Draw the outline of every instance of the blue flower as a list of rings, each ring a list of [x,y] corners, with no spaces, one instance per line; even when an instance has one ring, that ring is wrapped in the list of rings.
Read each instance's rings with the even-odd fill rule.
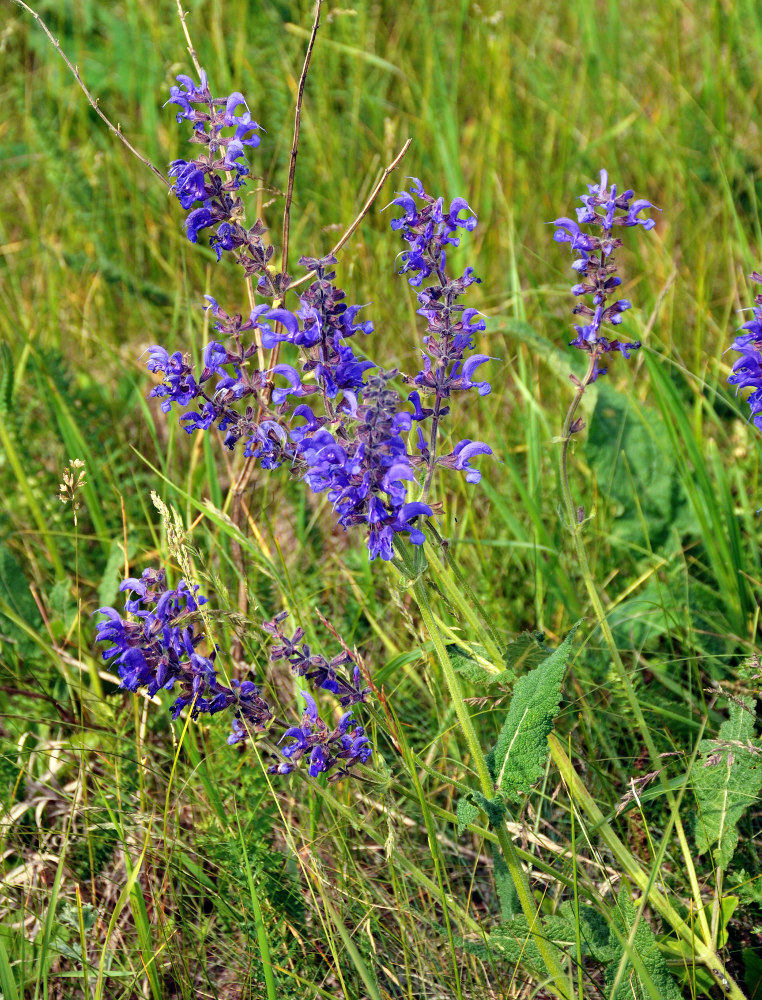
[[[434,468],[438,465],[456,467],[447,461],[439,462],[437,452],[440,421],[450,411],[447,402],[453,393],[475,389],[483,396],[492,390],[487,380],[475,381],[473,377],[476,368],[492,358],[482,353],[466,357],[467,352],[474,350],[474,335],[485,330],[485,323],[475,308],[465,309],[458,301],[471,285],[479,282],[470,266],[458,278],[447,275],[447,248],[460,245],[459,229],[471,233],[477,226],[476,215],[464,198],[455,198],[445,213],[442,199],[435,199],[425,192],[420,181],[415,178],[409,192],[401,192],[392,203],[405,213],[391,222],[392,229],[399,231],[410,247],[401,256],[400,274],[413,273],[408,282],[418,290],[419,314],[427,320],[428,333],[423,337],[422,368],[416,375],[405,378],[417,387],[408,397],[414,408],[412,419],[419,423],[417,434],[420,459],[427,467],[424,490],[427,494]],[[563,224],[559,231],[566,239],[576,238],[579,227],[572,220],[558,220]],[[374,544],[379,554],[388,550],[388,539],[380,531]],[[427,443],[420,425],[431,420],[430,438]],[[421,392],[433,397],[433,406],[423,406]],[[433,275],[436,281],[423,288],[423,281]],[[471,482],[479,482],[471,469]]]
[[[190,242],[196,243],[198,239],[198,233],[203,229],[208,228],[214,224],[215,220],[210,209],[204,206],[194,210],[187,217],[185,221],[186,233]]]
[[[615,274],[616,266],[612,255],[622,244],[622,240],[614,235],[616,229],[640,225],[647,231],[655,227],[654,219],[638,217],[643,212],[655,206],[643,199],[632,201],[635,192],[628,190],[619,195],[616,185],[609,187],[608,173],[602,169],[599,183],[588,185],[588,194],[581,196],[582,207],[577,208],[577,221],[564,216],[554,221],[553,241],[569,244],[576,257],[571,266],[583,279],[572,287],[572,294],[579,297],[592,296],[592,305],[583,302],[575,306],[573,312],[586,318],[586,322],[574,326],[576,336],[569,344],[591,354],[593,362],[592,381],[607,370],[597,364],[603,355],[617,351],[626,358],[641,346],[640,342],[627,342],[607,338],[602,332],[605,324],[618,325],[622,322],[622,314],[632,306],[629,300],[621,299],[607,305],[610,295],[622,282]],[[593,232],[583,232],[582,226],[595,227]]]
[[[170,164],[169,177],[175,181],[170,188],[186,211],[200,202],[202,206],[192,210],[185,223],[187,236],[190,242],[197,243],[201,230],[216,227],[209,240],[219,262],[224,252],[232,252],[248,277],[257,277],[257,288],[263,295],[280,296],[287,282],[286,274],[274,275],[268,269],[273,250],[262,238],[265,228],[259,220],[249,230],[242,224],[245,214],[243,202],[237,194],[251,171],[245,153],[260,144],[260,125],[253,120],[242,93],[235,92],[224,98],[215,98],[210,91],[206,74],[202,70],[200,86],[185,74],[177,77],[179,85],[171,88],[169,102],[181,108],[176,116],[178,123],[188,122],[193,126],[189,141],[207,148],[193,160],[177,159]]]
[[[746,399],[750,409],[750,419],[758,429],[762,431],[762,293],[755,296],[755,305],[752,309],[753,319],[742,325],[739,330],[748,332],[737,335],[730,349],[740,353],[740,357],[734,362],[731,374],[727,379],[728,383],[736,386],[736,392],[749,388],[754,389]],[[762,274],[755,271],[749,276],[756,284],[762,284]]]
[[[119,588],[133,595],[125,601],[125,610],[130,617],[124,618],[114,608],[106,607],[97,610],[105,618],[96,625],[97,641],[109,644],[102,654],[105,661],[114,659],[123,689],[135,692],[144,687],[151,697],[161,690],[180,690],[172,708],[173,719],[189,706],[193,717],[203,713],[213,715],[225,710],[233,712],[233,731],[227,742],[232,743],[244,741],[253,732],[263,733],[271,723],[272,713],[253,682],[232,680],[229,687],[218,679],[215,667],[217,649],[204,633],[198,612],[207,599],[199,593],[198,585],[190,585],[182,579],[174,590],[167,586],[164,571],[146,569],[140,578],[127,578]],[[205,641],[212,647],[209,656],[200,654],[197,648]]]
[[[313,778],[322,773],[330,774],[328,779],[333,781],[349,773],[349,768],[358,763],[366,763],[372,753],[372,747],[365,734],[364,728],[357,724],[350,712],[344,714],[336,727],[332,729],[320,718],[315,701],[307,691],[300,691],[306,703],[300,726],[289,727],[282,735],[280,752],[285,760],[269,766],[269,773],[287,774],[295,770],[304,757],[308,759],[308,773]]]

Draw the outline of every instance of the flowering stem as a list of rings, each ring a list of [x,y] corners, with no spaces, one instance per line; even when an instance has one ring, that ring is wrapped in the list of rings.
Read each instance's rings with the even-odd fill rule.
[[[568,475],[568,448],[573,432],[575,414],[586,389],[594,377],[597,356],[594,349],[591,353],[588,369],[582,381],[578,383],[577,390],[568,410],[563,427],[563,439],[560,463],[561,488],[569,529],[571,533],[578,565],[583,577],[589,598],[611,656],[612,661],[630,707],[645,744],[654,769],[660,772],[659,778],[675,817],[675,828],[691,885],[702,935],[708,948],[712,939],[711,931],[702,900],[691,851],[684,829],[660,763],[658,751],[644,716],[633,686],[617,646],[591,571],[582,535],[582,525],[573,502]]]
[[[447,319],[447,326],[442,335],[443,355],[444,361],[438,366],[437,375],[437,388],[433,414],[429,446],[428,466],[421,498],[424,503],[427,499],[436,463],[436,450],[443,395],[440,387],[446,384],[447,378],[447,360],[450,336],[450,310],[452,306],[452,296],[448,291],[445,295],[445,311]],[[437,268],[436,272],[442,289],[447,287],[447,277],[441,268]]]
[[[497,665],[503,666],[504,658],[499,635],[470,584],[452,556],[447,545],[431,521],[429,521],[427,528],[436,540],[442,552],[445,565],[440,562],[433,546],[426,546],[426,554],[428,565],[436,575],[437,583],[442,585],[451,601],[462,611],[465,618],[476,632],[482,634],[487,651]],[[451,578],[444,567],[449,567],[455,579]]]
[[[444,674],[452,702],[471,754],[472,762],[476,770],[483,795],[490,800],[494,797],[495,789],[474,725],[464,701],[459,679],[455,671],[435,621],[423,581],[418,579],[412,589],[426,629],[431,639]],[[516,849],[505,826],[502,822],[496,830],[500,846],[523,912],[528,922],[530,932],[552,979],[554,992],[563,1000],[570,1000],[564,971],[557,959],[534,901],[528,879],[523,869]],[[403,559],[408,554],[403,552]]]
[[[426,502],[430,488],[436,461],[436,453],[437,439],[442,397],[438,392],[437,394],[434,409],[429,446],[429,456],[428,465],[421,497],[422,502]]]

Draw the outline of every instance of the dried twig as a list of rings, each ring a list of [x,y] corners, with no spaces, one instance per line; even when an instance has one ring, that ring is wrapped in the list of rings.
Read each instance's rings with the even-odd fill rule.
[[[322,0],[316,0],[314,20],[312,29],[298,86],[295,111],[293,140],[292,144],[283,220],[281,270],[285,273],[288,269],[288,257],[290,226],[290,215],[292,202],[301,120],[301,115],[305,86],[310,63],[319,25]]]
[[[196,52],[191,39],[186,20],[187,14],[183,9],[181,0],[177,0],[178,13],[182,28],[187,44],[187,49],[197,74],[201,78],[201,67],[197,57]]]
[[[73,65],[48,27],[38,13],[22,0],[12,0],[36,20],[75,78],[78,84],[96,113],[106,125],[124,144],[130,151],[160,179],[165,186],[169,187],[169,181],[155,165],[132,145],[122,132],[119,126],[115,126],[99,107],[98,99],[91,94],[81,77],[77,67]]]
[[[394,171],[406,154],[412,142],[409,137],[394,159],[384,170],[381,177],[366,201],[358,215],[330,252],[334,255],[346,244],[369,211],[389,176]],[[298,280],[289,285],[289,291],[314,278],[315,272],[311,271]]]

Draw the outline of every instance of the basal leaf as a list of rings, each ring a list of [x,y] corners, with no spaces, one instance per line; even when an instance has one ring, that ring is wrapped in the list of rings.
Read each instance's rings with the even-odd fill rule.
[[[762,746],[754,738],[754,710],[756,703],[749,699],[742,703],[730,702],[729,719],[721,725],[718,740],[703,740],[699,748],[702,758],[693,771],[697,810],[694,830],[697,850],[700,855],[713,847],[716,864],[725,869],[730,863],[738,841],[737,825],[746,809],[755,802],[762,787]]]
[[[548,975],[541,957],[538,948],[530,932],[527,920],[522,914],[502,923],[489,934],[487,941],[488,948],[495,955],[513,964],[521,963],[535,970],[542,975]],[[572,947],[576,939],[574,924],[558,914],[543,917],[543,930],[549,941],[560,949],[559,958]]]
[[[490,847],[494,865],[494,880],[501,908],[501,915],[503,922],[508,921],[520,914],[520,905],[517,892],[500,848],[492,843]]]
[[[637,916],[636,908],[630,896],[628,887],[624,882],[617,897],[617,929],[611,928],[610,940],[612,947],[612,957],[606,966],[606,1000],[682,1000],[681,994],[658,947],[654,934],[644,917],[638,921],[632,942],[626,950],[623,940],[628,941]],[[617,989],[613,991],[622,957],[626,953],[625,965]]]
[[[577,623],[560,646],[531,671],[516,682],[508,713],[491,756],[491,764],[496,786],[506,797],[511,798],[528,791],[532,784],[542,777],[548,752],[547,737],[551,731],[560,706],[561,686],[574,634],[579,624]]]
[[[519,675],[524,674],[541,663],[554,651],[544,643],[544,634],[540,632],[522,632],[511,642],[505,647],[505,664],[507,669]]]
[[[665,458],[660,443],[660,429],[663,419],[659,413],[649,409],[643,416],[627,397],[608,385],[601,385],[585,449],[590,465],[597,474],[601,491],[609,497],[615,517],[612,541],[642,541],[644,519],[651,543],[655,547],[665,541],[672,527],[678,523],[682,526],[687,517],[686,498],[681,488],[677,471]]]

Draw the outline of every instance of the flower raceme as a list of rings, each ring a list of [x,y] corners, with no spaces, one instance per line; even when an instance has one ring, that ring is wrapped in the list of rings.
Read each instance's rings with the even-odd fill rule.
[[[292,773],[301,757],[309,755],[309,774],[330,773],[329,781],[347,774],[355,763],[366,763],[373,751],[363,729],[347,711],[335,728],[328,725],[319,717],[316,704],[310,693],[302,692],[308,707],[300,727],[291,727],[275,718],[259,689],[252,681],[232,679],[228,685],[220,681],[215,666],[216,646],[207,657],[198,652],[201,644],[212,645],[204,630],[199,608],[208,601],[183,579],[174,590],[167,586],[165,572],[147,569],[140,578],[127,578],[119,588],[131,594],[125,601],[126,618],[109,606],[97,611],[105,618],[96,625],[97,641],[111,644],[102,653],[104,660],[115,660],[122,688],[134,692],[144,687],[151,697],[163,689],[180,691],[171,709],[175,720],[186,707],[194,718],[226,712],[232,717],[228,744],[243,743],[255,734],[268,735],[275,728],[286,729],[279,741],[283,746],[269,770],[280,774]],[[305,633],[299,628],[289,640],[279,628],[287,613],[281,613],[271,622],[265,622],[262,629],[276,641],[269,658],[273,661],[287,659],[294,674],[322,689],[337,695],[343,708],[365,702],[371,689],[362,686],[358,662],[346,651],[329,661],[300,641]],[[339,668],[352,661],[352,678],[345,677]]]
[[[419,313],[427,320],[421,371],[401,378],[412,388],[404,402],[393,386],[397,369],[384,370],[356,349],[357,335],[369,336],[374,326],[335,284],[335,257],[299,259],[314,277],[293,312],[282,305],[257,304],[246,316],[228,313],[209,295],[207,308],[214,319],[214,339],[206,346],[200,371],[188,355],[156,345],[148,349],[147,368],[162,380],[152,391],[166,413],[175,405],[190,408],[179,420],[188,434],[217,427],[228,450],[242,443],[244,454],[269,470],[286,464],[314,493],[324,493],[332,504],[339,526],[366,529],[369,558],[393,559],[395,537],[405,534],[414,545],[423,544],[422,520],[436,509],[426,502],[436,466],[462,471],[469,483],[478,483],[482,474],[472,460],[492,453],[487,443],[461,439],[448,454],[438,454],[440,424],[455,394],[473,389],[485,396],[492,387],[477,371],[490,357],[474,352],[474,336],[486,328],[476,309],[464,307],[458,300],[477,279],[469,266],[458,278],[448,274],[447,255],[478,222],[466,200],[456,197],[447,209],[415,180],[409,192],[400,193],[392,202],[405,213],[390,224],[407,242],[400,271],[418,291]],[[186,230],[193,243],[202,229],[214,228],[211,243],[219,258],[230,250],[249,276],[258,275],[260,294],[282,298],[289,282],[287,274],[274,275],[268,266],[273,248],[264,246],[261,220],[249,231],[242,226],[243,208],[238,192],[249,172],[244,153],[260,144],[259,129],[240,93],[214,98],[204,72],[198,85],[189,77],[180,75],[168,101],[178,106],[177,121],[192,123],[191,142],[207,147],[195,160],[174,160],[170,168],[174,192],[187,212]],[[284,345],[287,359],[257,368],[267,351],[279,351]],[[415,423],[414,451],[407,442]],[[419,469],[424,482],[418,489]]]
[[[243,94],[235,92],[224,98],[215,98],[210,90],[206,73],[202,70],[198,86],[189,75],[177,76],[178,86],[171,86],[168,103],[178,105],[177,124],[188,122],[193,126],[188,142],[206,147],[193,160],[177,159],[170,164],[169,176],[173,183],[171,189],[188,214],[185,221],[186,234],[190,242],[197,243],[202,230],[213,230],[209,243],[220,260],[224,252],[230,252],[247,277],[257,279],[257,289],[260,294],[274,298],[281,295],[288,282],[288,275],[273,273],[269,265],[274,249],[262,239],[267,229],[259,219],[247,230],[243,202],[238,193],[250,171],[246,153],[260,144],[260,125],[252,119]]]
[[[208,638],[199,626],[199,608],[208,601],[182,579],[175,590],[167,587],[165,572],[147,569],[139,579],[127,578],[119,588],[131,595],[125,602],[126,619],[110,606],[98,610],[106,618],[96,626],[97,641],[112,643],[102,654],[104,660],[115,659],[122,688],[135,692],[144,686],[151,697],[162,689],[180,691],[172,707],[173,719],[189,706],[194,718],[203,713],[213,714],[232,709],[235,717],[244,721],[253,731],[264,732],[273,715],[261,697],[257,687],[250,682],[239,683],[234,680],[229,687],[219,681],[214,662],[218,653],[214,647],[208,657],[200,654],[197,649]]]
[[[551,223],[555,228],[553,239],[560,243],[568,243],[577,257],[571,266],[582,279],[570,289],[575,296],[592,296],[591,305],[583,301],[574,308],[574,313],[585,317],[585,323],[575,326],[577,337],[569,344],[591,354],[594,366],[592,381],[607,370],[598,366],[598,360],[605,354],[618,351],[626,358],[641,346],[640,342],[630,343],[606,337],[602,332],[605,323],[617,327],[622,321],[624,312],[632,306],[626,298],[609,302],[615,289],[622,285],[612,253],[624,244],[615,233],[626,227],[642,226],[647,232],[656,225],[653,219],[640,217],[643,212],[655,206],[643,199],[633,200],[634,192],[628,189],[619,195],[616,184],[609,187],[608,173],[602,169],[599,184],[588,185],[588,194],[580,196],[581,206],[576,209],[577,219],[562,217]]]
[[[755,305],[752,309],[753,319],[742,325],[736,338],[731,346],[732,350],[739,352],[741,356],[734,362],[731,374],[726,381],[737,387],[736,391],[749,388],[753,390],[746,399],[750,409],[750,418],[758,429],[762,431],[762,293],[755,296]],[[762,274],[755,271],[749,277],[755,283],[762,284]]]
[[[427,466],[423,497],[427,494],[435,466],[467,470],[467,482],[478,483],[481,477],[479,470],[469,465],[468,460],[478,454],[492,454],[490,447],[482,442],[460,441],[449,455],[437,455],[440,420],[449,413],[448,401],[454,393],[475,389],[483,396],[491,391],[490,382],[474,378],[477,368],[492,358],[482,354],[465,355],[474,350],[474,335],[486,329],[476,309],[466,308],[457,301],[473,283],[481,283],[470,266],[458,277],[448,275],[447,256],[450,247],[458,247],[460,243],[459,231],[473,232],[477,225],[476,215],[462,197],[454,199],[446,211],[442,197],[437,199],[427,194],[418,178],[411,178],[412,184],[408,192],[400,192],[391,204],[403,210],[404,214],[391,222],[391,229],[399,231],[408,248],[401,253],[400,274],[409,274],[408,283],[418,290],[419,313],[427,322],[427,333],[423,338],[423,368],[414,376],[406,376],[404,380],[415,387],[408,398],[415,408],[412,417],[417,423],[418,463]],[[423,425],[430,420],[428,438],[424,435]],[[423,406],[424,399],[431,399],[433,406]],[[433,277],[431,284],[422,284]]]

